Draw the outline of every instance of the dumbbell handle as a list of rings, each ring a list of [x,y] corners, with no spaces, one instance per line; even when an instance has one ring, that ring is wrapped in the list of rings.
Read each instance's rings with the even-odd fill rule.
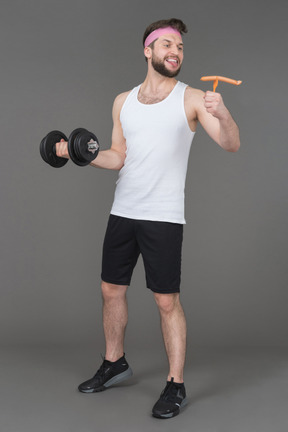
[[[87,144],[88,148],[88,152],[89,151],[94,154],[96,153],[96,152],[99,148],[99,144],[95,141],[91,139]],[[52,150],[55,155],[57,155],[56,143],[55,145],[54,143]],[[68,141],[67,144],[68,146]]]
[[[98,151],[99,147],[99,145],[96,140],[91,139],[88,143],[87,141],[87,150],[93,154],[94,154]],[[56,146],[57,142],[53,147],[53,153],[57,156]],[[69,155],[68,143],[67,141],[67,151]],[[70,155],[69,156],[70,158]]]

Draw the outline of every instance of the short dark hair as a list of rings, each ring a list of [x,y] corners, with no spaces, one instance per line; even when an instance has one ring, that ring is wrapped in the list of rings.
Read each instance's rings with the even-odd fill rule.
[[[170,18],[172,19],[160,20],[155,22],[149,25],[146,29],[143,36],[143,47],[145,42],[145,41],[149,34],[153,32],[155,30],[161,28],[170,27],[174,28],[180,32],[180,34],[187,33],[187,28],[185,24],[184,24],[182,20],[174,18]]]

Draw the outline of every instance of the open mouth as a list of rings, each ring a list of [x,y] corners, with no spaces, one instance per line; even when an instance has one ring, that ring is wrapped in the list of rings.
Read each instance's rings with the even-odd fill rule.
[[[175,68],[179,66],[179,59],[174,57],[169,57],[164,60],[170,65]]]

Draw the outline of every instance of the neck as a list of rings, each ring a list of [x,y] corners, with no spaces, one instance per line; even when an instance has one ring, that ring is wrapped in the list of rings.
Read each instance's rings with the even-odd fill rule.
[[[176,78],[172,78],[166,77],[160,74],[153,69],[154,68],[148,67],[148,72],[144,81],[142,85],[142,91],[144,91],[148,93],[152,93],[156,94],[160,92],[169,92],[173,89],[177,82]]]

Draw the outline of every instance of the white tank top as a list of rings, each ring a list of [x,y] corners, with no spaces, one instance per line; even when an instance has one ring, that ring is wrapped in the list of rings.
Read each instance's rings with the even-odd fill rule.
[[[187,85],[178,81],[172,91],[163,101],[153,104],[142,104],[138,99],[138,93],[141,85],[134,88],[127,97],[123,105],[120,115],[120,119],[127,147],[125,163],[120,171],[116,186],[114,201],[111,212],[112,214],[133,219],[157,221],[164,221],[185,224],[184,207],[184,192],[188,160],[191,144],[195,133],[190,130],[184,107],[184,95]]]

